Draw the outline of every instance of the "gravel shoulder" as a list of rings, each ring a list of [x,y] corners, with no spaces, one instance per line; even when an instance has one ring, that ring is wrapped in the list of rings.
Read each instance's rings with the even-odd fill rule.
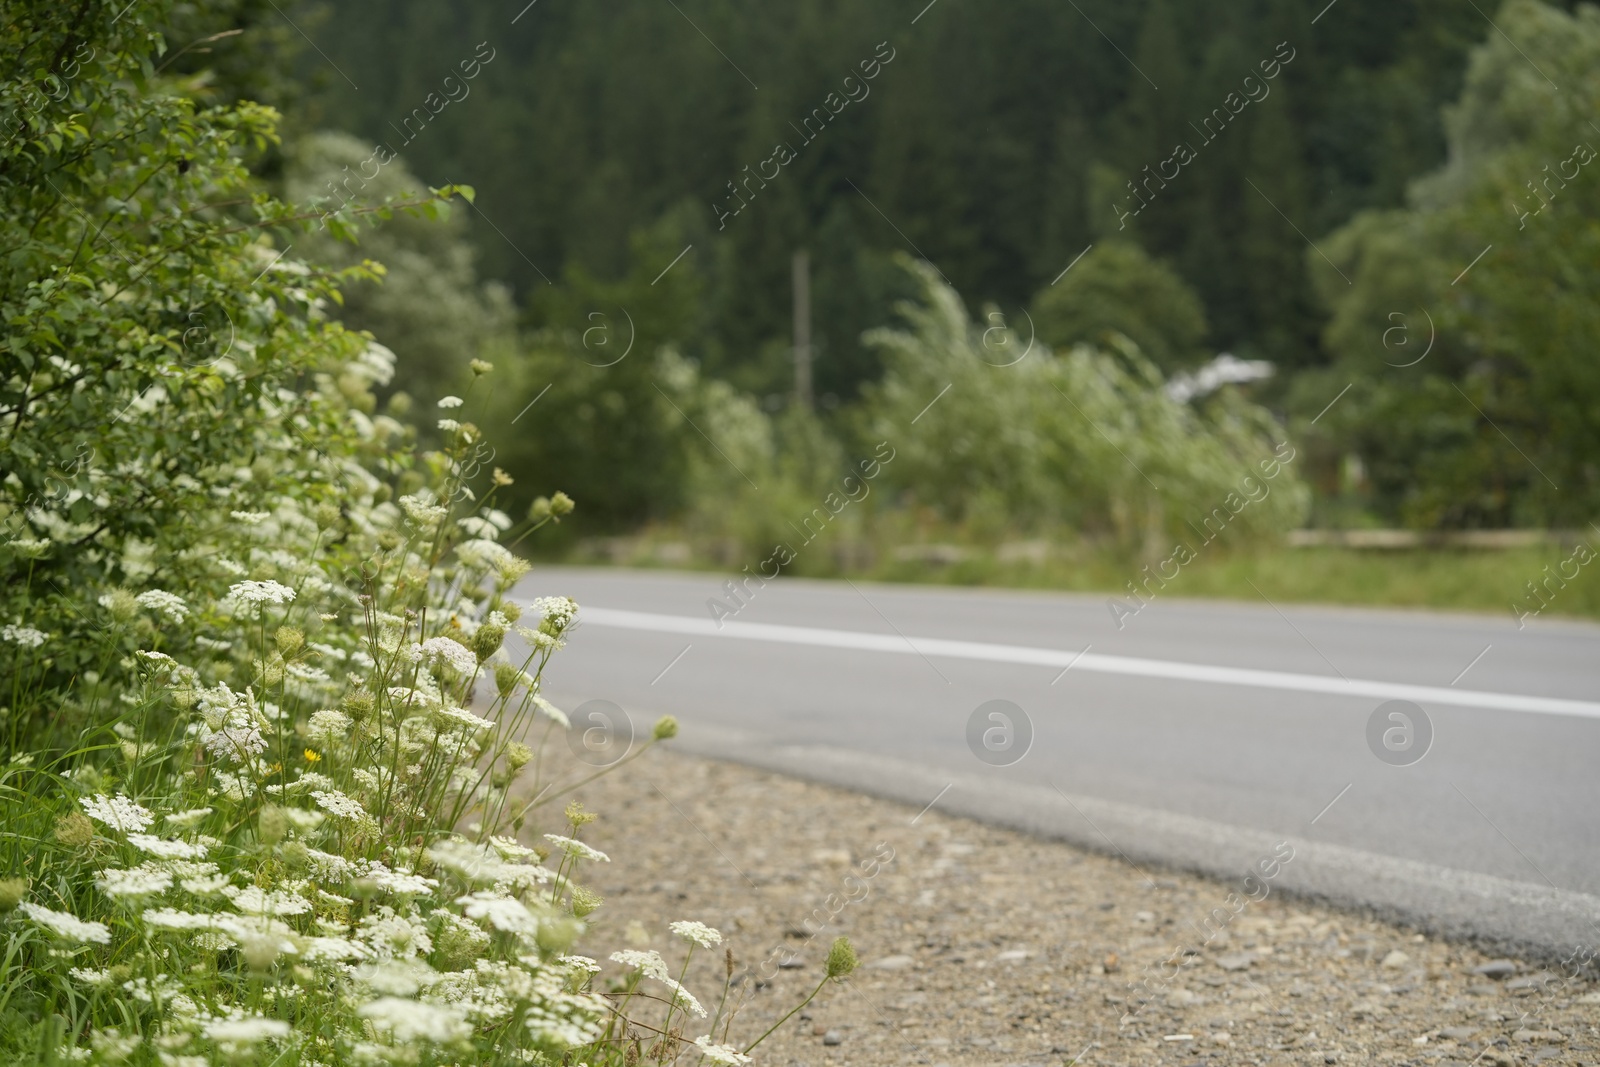
[[[614,859],[593,868],[591,887],[605,898],[591,946],[669,948],[668,921],[693,918],[722,930],[736,960],[730,1002],[739,1004],[732,1041],[742,1046],[806,996],[821,978],[828,943],[839,934],[850,936],[864,964],[848,982],[831,986],[755,1052],[757,1064],[834,1067],[916,1064],[1404,1064],[1415,1065],[1600,1064],[1600,987],[1572,969],[1491,958],[1473,947],[1284,896],[1267,877],[1235,885],[1153,868],[964,819],[750,768],[660,750],[577,793],[601,818],[583,836]],[[684,984],[713,1010],[727,972],[720,953],[700,952]]]

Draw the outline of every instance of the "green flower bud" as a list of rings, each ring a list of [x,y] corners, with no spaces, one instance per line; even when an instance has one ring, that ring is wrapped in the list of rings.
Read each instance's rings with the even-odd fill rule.
[[[493,371],[494,367],[492,363],[481,359],[472,359],[469,364],[469,368],[475,377],[485,375]]]
[[[505,755],[506,762],[513,772],[530,763],[534,754],[530,747],[520,742],[511,742],[507,747]]]
[[[258,838],[263,844],[274,845],[285,837],[289,828],[289,821],[283,810],[275,805],[266,805],[260,811],[258,817]]]
[[[599,908],[604,902],[602,897],[585,887],[573,885],[571,892],[571,902],[573,913],[577,918],[584,918]]]
[[[287,626],[280,626],[275,633],[275,643],[280,653],[285,657],[291,656],[305,644],[305,638],[303,632],[298,629]]]
[[[486,622],[480,625],[471,639],[471,647],[479,662],[484,663],[501,647],[505,634],[505,628],[495,624]]]
[[[666,740],[675,737],[678,732],[678,723],[675,717],[670,715],[663,715],[656,723],[653,729],[653,736],[655,740]]]
[[[124,588],[117,588],[99,597],[99,603],[107,610],[114,622],[121,624],[131,621],[139,613],[139,606],[132,592]]]
[[[499,663],[494,666],[494,675],[497,692],[503,696],[511,692],[520,681],[522,672],[513,665],[508,663]]]
[[[826,971],[829,978],[837,978],[849,975],[858,965],[858,958],[848,938],[840,936],[834,940],[828,954],[826,962]]]
[[[542,521],[551,517],[552,507],[550,499],[544,496],[538,496],[530,506],[528,514],[530,520],[536,522]]]
[[[535,938],[539,948],[548,954],[557,954],[567,952],[584,930],[584,923],[571,917],[552,921],[540,922]]]
[[[557,491],[550,500],[550,510],[556,516],[570,514],[575,508],[575,503],[568,495],[561,491]]]
[[[0,913],[8,912],[16,908],[23,900],[30,886],[29,879],[22,877],[0,880]]]
[[[345,695],[341,702],[341,710],[350,717],[353,722],[360,723],[370,717],[376,708],[375,698],[371,693],[364,690],[355,690]]]
[[[309,863],[309,851],[306,845],[296,839],[284,843],[277,852],[286,869],[295,874],[304,871]]]
[[[54,834],[58,842],[72,848],[81,848],[88,845],[93,839],[95,833],[93,824],[87,816],[79,812],[69,812],[57,821]]]

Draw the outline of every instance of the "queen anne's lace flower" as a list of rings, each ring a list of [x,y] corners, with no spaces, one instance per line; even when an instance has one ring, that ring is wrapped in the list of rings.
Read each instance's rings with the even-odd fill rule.
[[[471,1028],[460,1009],[395,997],[383,997],[357,1008],[358,1014],[372,1022],[374,1026],[400,1044],[423,1041],[435,1044],[449,1044],[466,1040],[471,1034]]]
[[[173,878],[171,872],[145,866],[131,869],[109,869],[101,871],[95,883],[101,891],[114,898],[136,898],[154,895],[164,892],[172,886]]]
[[[42,645],[49,639],[50,635],[42,631],[28,626],[8,624],[0,628],[0,637],[7,641],[15,643],[25,648],[36,648]]]
[[[422,656],[444,662],[457,672],[466,675],[474,674],[477,669],[477,659],[470,649],[449,637],[435,637],[423,642],[417,648]]]
[[[651,950],[621,950],[610,955],[611,960],[638,970],[646,977],[662,983],[673,991],[675,1001],[702,1018],[708,1014],[697,1000],[677,981],[671,977],[665,962],[658,952]]]
[[[609,862],[609,856],[576,839],[554,834],[544,834],[545,838],[564,850],[573,857],[605,862]]]
[[[18,909],[26,916],[64,940],[86,943],[110,944],[110,928],[103,923],[82,920],[69,913],[55,911],[30,902],[23,902]]]
[[[462,906],[464,914],[469,918],[487,921],[495,929],[518,934],[535,934],[538,928],[538,919],[519,901],[493,892],[479,891],[456,899],[456,903]]]
[[[182,623],[187,618],[188,606],[182,598],[174,594],[155,588],[138,594],[134,601],[140,606],[164,616],[176,623]]]
[[[317,790],[310,794],[322,808],[336,817],[346,819],[358,819],[366,817],[367,813],[358,801],[336,790]]]
[[[740,1067],[751,1062],[752,1058],[729,1046],[714,1044],[709,1035],[701,1035],[695,1039],[695,1044],[707,1059],[713,1063],[730,1067]]]
[[[564,728],[570,728],[570,719],[564,712],[542,696],[534,695],[531,702],[542,712],[553,721]]]
[[[200,859],[206,855],[205,845],[181,841],[171,841],[144,834],[129,834],[127,840],[135,847],[154,856],[165,859]],[[168,816],[169,823],[173,817]]]
[[[721,943],[723,939],[719,931],[697,921],[676,921],[669,924],[669,929],[684,940],[702,947],[709,948]]]
[[[260,581],[248,580],[230,585],[229,596],[240,603],[260,605],[275,605],[287,603],[295,599],[296,594],[294,589],[272,580]]]
[[[145,831],[154,821],[154,814],[122,795],[109,798],[103,795],[79,798],[79,802],[89,817],[119,831]]]
[[[219,758],[225,757],[237,764],[243,764],[269,747],[260,730],[253,726],[229,726],[215,732],[204,743],[205,747]]]
[[[286,1037],[291,1031],[290,1024],[281,1020],[258,1017],[244,1017],[246,1018],[217,1020],[206,1024],[204,1030],[206,1036],[220,1043],[239,1045],[254,1044],[268,1039]]]

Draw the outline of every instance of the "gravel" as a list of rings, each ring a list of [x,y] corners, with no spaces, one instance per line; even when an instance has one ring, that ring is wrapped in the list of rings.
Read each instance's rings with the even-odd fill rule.
[[[722,930],[734,957],[729,1005],[739,1005],[729,1043],[748,1044],[817,986],[831,939],[849,935],[863,964],[847,982],[831,984],[755,1052],[756,1063],[788,1067],[869,1067],[910,1064],[1061,1065],[1384,1064],[1429,1065],[1585,1064],[1600,1067],[1600,991],[1588,981],[1350,914],[1270,893],[1235,910],[1242,889],[1196,876],[1154,869],[961,819],[735,765],[682,756],[667,750],[584,787],[578,796],[602,817],[583,836],[614,859],[592,867],[590,887],[606,897],[587,949],[662,948],[677,967],[683,945],[668,945],[667,922],[694,918]],[[700,951],[684,982],[712,1011],[728,974],[722,954]]]

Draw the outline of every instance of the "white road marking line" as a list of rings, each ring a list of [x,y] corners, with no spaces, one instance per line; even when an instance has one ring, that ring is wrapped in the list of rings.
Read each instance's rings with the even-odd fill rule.
[[[1378,699],[1407,699],[1418,703],[1600,719],[1600,702],[1448,688],[1355,678],[1347,680],[1326,676],[989,643],[733,621],[716,622],[710,619],[591,607],[584,608],[581,617],[590,626],[763,641],[797,645],[1057,667],[1075,665],[1076,670],[1131,676]]]

